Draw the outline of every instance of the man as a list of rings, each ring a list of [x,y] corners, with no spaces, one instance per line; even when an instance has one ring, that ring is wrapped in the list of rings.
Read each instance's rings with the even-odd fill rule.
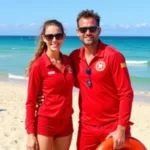
[[[80,110],[79,127],[77,143],[77,150],[95,150],[98,145],[106,138],[113,137],[114,143],[114,149],[122,148],[125,142],[125,137],[130,135],[130,125],[133,124],[129,121],[131,113],[133,97],[133,93],[127,68],[124,56],[118,51],[113,47],[105,44],[101,41],[98,38],[101,32],[101,29],[99,24],[100,20],[99,15],[92,10],[85,10],[80,12],[77,18],[77,27],[78,25],[77,33],[84,46],[73,51],[70,55],[72,59],[76,78],[77,82],[77,86],[79,89],[79,106]]]

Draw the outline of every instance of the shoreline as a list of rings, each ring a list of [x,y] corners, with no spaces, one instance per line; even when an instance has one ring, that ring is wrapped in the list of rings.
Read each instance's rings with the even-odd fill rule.
[[[27,85],[25,84],[5,82],[0,81],[0,117],[1,122],[0,129],[0,150],[4,150],[8,149],[9,150],[13,149],[18,150],[26,150],[26,132],[24,127],[25,113],[25,105],[26,99]],[[132,136],[138,139],[139,140],[150,150],[150,141],[149,143],[150,135],[150,116],[149,118],[150,110],[150,100],[149,102],[145,101],[138,101],[137,98],[141,99],[140,95],[136,95],[133,102],[133,107],[131,117],[131,121],[135,123],[134,124],[131,128]],[[74,88],[73,97],[73,107],[74,111],[73,118],[74,131],[71,145],[70,150],[76,150],[76,141],[78,129],[78,117],[79,113],[78,102],[78,90]],[[142,96],[143,99],[149,98],[149,96]]]
[[[12,84],[16,84],[25,85],[27,86],[27,84],[28,80],[26,79],[27,80],[23,79],[14,79],[12,78],[0,77],[0,84],[2,82],[3,83],[4,82],[10,84],[8,83]],[[146,91],[140,90],[140,91],[133,88],[133,91],[135,96],[139,96],[150,97],[150,91],[148,90],[144,90]],[[73,92],[78,93],[78,89],[74,87],[74,88]],[[148,99],[147,101],[148,98],[146,98],[146,102],[148,102]],[[150,98],[149,101],[150,103]]]

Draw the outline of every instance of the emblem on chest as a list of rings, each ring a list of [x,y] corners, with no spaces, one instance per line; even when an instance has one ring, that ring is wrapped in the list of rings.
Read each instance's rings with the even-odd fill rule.
[[[99,71],[103,71],[106,67],[106,65],[104,61],[98,61],[95,66],[96,70]]]

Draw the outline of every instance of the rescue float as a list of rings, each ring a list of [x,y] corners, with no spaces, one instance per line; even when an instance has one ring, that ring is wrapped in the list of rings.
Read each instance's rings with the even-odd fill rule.
[[[127,138],[125,144],[123,148],[128,148],[130,150],[147,150],[145,146],[144,146],[142,142],[141,142],[137,139],[133,137],[129,137],[131,138]],[[99,145],[96,149],[97,150],[112,150],[113,146],[113,138],[110,138],[106,140]]]

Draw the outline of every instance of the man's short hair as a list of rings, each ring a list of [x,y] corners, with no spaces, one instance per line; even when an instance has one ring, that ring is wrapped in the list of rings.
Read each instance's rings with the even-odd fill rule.
[[[100,15],[99,17],[98,13],[94,12],[94,10],[90,10],[86,9],[88,10],[84,10],[79,13],[77,17],[77,21],[76,19],[78,28],[79,26],[79,20],[82,18],[94,18],[96,20],[97,24],[98,27],[100,23]]]

